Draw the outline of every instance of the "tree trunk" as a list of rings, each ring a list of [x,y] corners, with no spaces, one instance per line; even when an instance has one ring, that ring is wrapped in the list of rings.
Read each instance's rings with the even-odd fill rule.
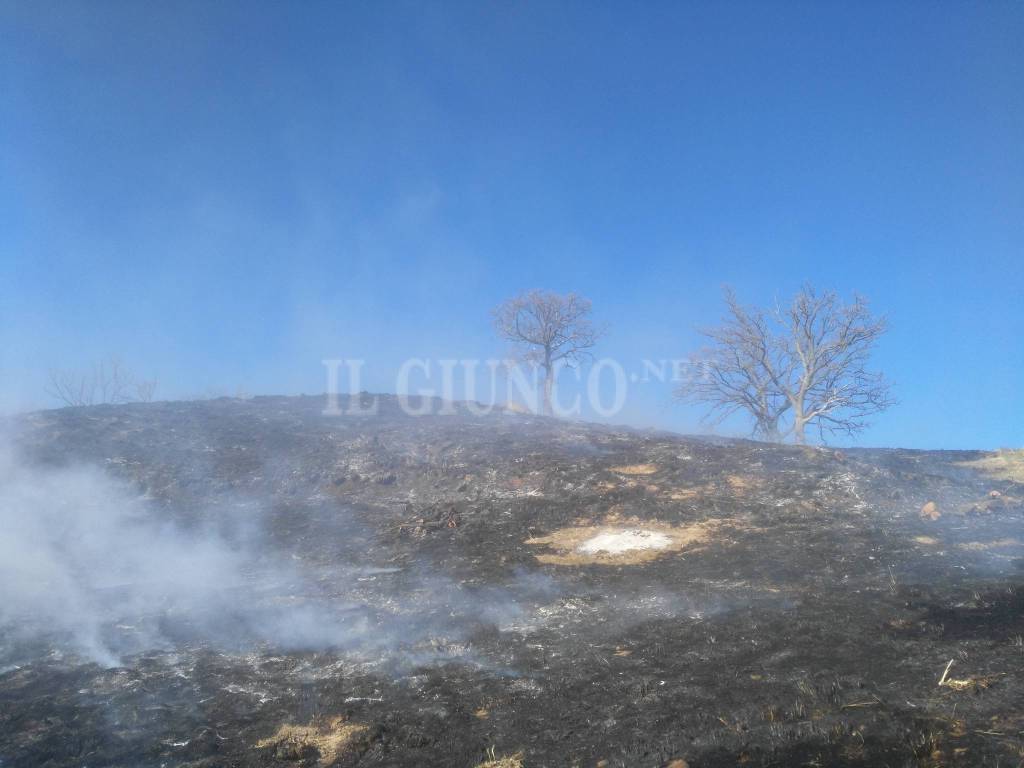
[[[552,393],[553,389],[553,382],[554,378],[552,366],[547,364],[544,369],[543,394],[543,413],[549,416],[553,415]]]
[[[793,429],[794,439],[796,443],[802,445],[806,443],[805,430],[805,426],[806,422],[801,418],[797,418],[794,420]]]
[[[757,416],[757,427],[753,435],[769,442],[779,442],[778,420],[765,415]]]

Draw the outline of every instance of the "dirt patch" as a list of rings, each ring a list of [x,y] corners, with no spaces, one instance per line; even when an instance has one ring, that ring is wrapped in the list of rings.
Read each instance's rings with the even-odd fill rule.
[[[1024,449],[1013,450],[1005,449],[996,452],[989,456],[971,461],[959,462],[960,466],[975,468],[995,478],[1024,484]]]
[[[619,555],[634,550],[664,549],[672,544],[672,538],[661,532],[638,528],[625,530],[612,530],[604,531],[581,543],[577,548],[578,552],[586,554],[600,554]]]
[[[955,661],[951,659],[947,665],[938,684],[941,687],[949,688],[956,691],[976,690],[987,688],[999,679],[1000,675],[993,675],[981,677],[957,678],[950,677],[949,673]]]
[[[966,542],[959,545],[959,548],[968,551],[987,551],[992,549],[1017,547],[1024,546],[1024,542],[1013,538],[1006,538],[985,542]]]
[[[746,494],[752,491],[759,485],[759,481],[755,478],[749,476],[733,474],[725,477],[725,483],[727,488],[734,493],[741,495]]]
[[[1010,512],[1021,507],[1024,503],[1021,499],[1008,494],[1004,494],[999,491],[992,490],[983,499],[967,505],[961,509],[962,513],[968,515],[986,515],[994,513]]]
[[[366,725],[351,723],[341,716],[334,716],[314,722],[307,726],[283,724],[274,735],[256,743],[257,748],[274,748],[276,757],[289,760],[299,760],[304,758],[306,752],[311,749],[316,750],[319,756],[318,766],[328,766],[336,762],[343,753],[349,749],[355,739],[369,730]]]
[[[941,518],[941,513],[938,508],[937,504],[933,501],[929,501],[923,505],[920,511],[919,516],[923,519],[934,521]]]
[[[522,768],[523,764],[523,758],[522,753],[517,753],[509,756],[499,757],[494,757],[493,748],[490,752],[488,760],[477,765],[476,768]]]
[[[929,536],[920,535],[922,536],[916,536],[912,539],[915,543],[926,546],[935,546],[941,543],[939,539]]]
[[[711,523],[702,523],[689,526],[676,526],[655,522],[630,524],[609,524],[601,526],[582,526],[559,529],[546,536],[530,538],[525,543],[532,546],[543,546],[553,551],[536,554],[538,562],[559,565],[616,564],[634,564],[648,562],[668,553],[678,552],[706,542],[714,531]]]
[[[658,470],[658,466],[654,464],[645,463],[643,464],[638,464],[610,467],[609,471],[619,474],[634,476],[654,475]]]
[[[676,488],[668,490],[668,499],[675,501],[687,501],[696,499],[701,497],[707,493],[709,489],[705,487],[692,487],[690,488]]]

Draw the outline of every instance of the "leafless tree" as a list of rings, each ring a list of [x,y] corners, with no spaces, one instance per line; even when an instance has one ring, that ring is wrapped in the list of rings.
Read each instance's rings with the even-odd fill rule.
[[[148,379],[134,382],[134,399],[139,402],[152,402],[158,383],[156,379]]]
[[[530,290],[501,304],[493,312],[496,331],[503,338],[513,343],[520,351],[520,360],[540,366],[543,373],[543,406],[545,414],[552,414],[552,392],[556,368],[560,364],[571,367],[586,359],[602,334],[591,322],[591,302],[575,293],[561,294],[539,290]]]
[[[780,421],[791,404],[773,380],[772,372],[782,367],[777,346],[772,343],[770,322],[763,312],[752,312],[742,307],[729,289],[724,295],[731,317],[720,326],[702,331],[712,344],[692,359],[688,377],[677,390],[677,395],[682,399],[711,405],[707,420],[718,423],[738,412],[745,412],[754,420],[753,435],[773,442],[781,439]]]
[[[834,433],[856,434],[868,425],[867,418],[891,406],[890,386],[881,374],[867,370],[870,353],[887,327],[884,318],[873,318],[864,299],[856,295],[851,303],[845,305],[834,292],[817,293],[810,285],[803,287],[788,307],[776,307],[768,311],[743,307],[729,289],[724,293],[729,315],[721,325],[703,332],[712,345],[693,359],[689,376],[676,391],[681,399],[709,404],[711,420],[719,421],[741,411],[753,418],[755,436],[777,441],[790,436],[798,443],[805,443],[808,424],[817,428],[821,438]]]
[[[157,386],[157,380],[136,380],[117,357],[111,357],[93,364],[87,371],[63,370],[50,370],[49,375],[49,385],[46,389],[48,394],[68,406],[81,406],[106,403],[111,404],[134,402],[151,402]]]
[[[45,390],[47,394],[68,406],[81,406],[94,404],[96,399],[96,386],[91,374],[85,374],[75,371],[49,370],[49,383]]]

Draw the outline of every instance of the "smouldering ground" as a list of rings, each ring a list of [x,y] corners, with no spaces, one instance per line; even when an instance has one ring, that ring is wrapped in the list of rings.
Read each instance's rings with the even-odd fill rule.
[[[60,516],[103,495],[109,503],[89,513],[104,535],[51,559],[49,596],[9,592],[0,668],[0,766],[59,766],[538,766],[1015,766],[1024,763],[1024,484],[1005,469],[1007,453],[806,450],[737,441],[706,441],[511,415],[408,418],[386,397],[376,418],[323,418],[320,398],[260,398],[46,412],[17,423],[19,463],[7,469],[8,487],[38,489],[4,497],[8,505],[45,502],[64,487]],[[112,546],[152,540],[151,552],[196,576],[179,590],[150,562],[121,562]],[[72,572],[93,574],[97,561],[126,566],[146,580],[71,579]],[[58,546],[44,530],[19,528],[23,547]],[[77,462],[101,468],[83,476],[68,468]],[[55,600],[72,583],[75,601]]]

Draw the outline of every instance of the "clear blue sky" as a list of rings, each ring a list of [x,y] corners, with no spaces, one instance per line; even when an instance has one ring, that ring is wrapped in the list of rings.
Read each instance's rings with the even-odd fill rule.
[[[876,360],[895,382],[901,403],[858,440],[860,444],[934,447],[1024,445],[1024,5],[1017,3],[756,2],[748,3],[504,2],[404,3],[57,2],[1,0],[0,19],[0,400],[6,410],[50,404],[41,393],[48,367],[81,367],[100,355],[118,354],[138,373],[159,376],[164,397],[242,388],[255,393],[319,392],[325,388],[321,357],[365,357],[368,387],[393,390],[396,365],[407,356],[485,357],[503,352],[487,325],[490,306],[523,288],[575,289],[588,296],[612,331],[598,352],[624,361],[684,356],[700,344],[694,328],[719,318],[723,282],[753,304],[788,295],[804,280],[845,293],[862,292],[893,324]],[[634,390],[620,420],[687,431],[698,430],[698,411],[671,405],[668,385]]]

